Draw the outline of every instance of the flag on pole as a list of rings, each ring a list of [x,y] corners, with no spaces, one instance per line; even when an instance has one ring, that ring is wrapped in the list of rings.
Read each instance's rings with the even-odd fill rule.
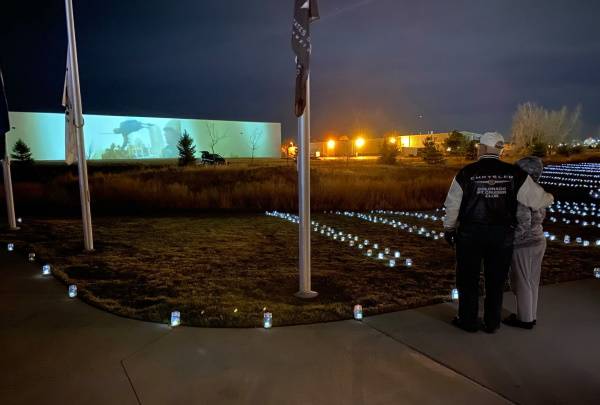
[[[67,58],[65,80],[62,101],[62,105],[65,109],[65,160],[68,165],[73,164],[77,159],[77,137],[73,114],[73,108],[72,104],[73,96],[73,92],[71,86],[71,77],[70,79],[71,69],[68,56]]]
[[[7,156],[6,147],[6,133],[10,131],[10,125],[8,108],[8,104],[5,92],[4,83],[2,71],[0,67],[0,160],[3,160]]]
[[[319,18],[318,4],[317,0],[295,0],[294,17],[292,35],[292,48],[296,56],[296,83],[295,106],[295,113],[297,117],[302,116],[306,107],[306,96],[307,92],[306,85],[309,74],[309,70],[311,47],[310,24]]]

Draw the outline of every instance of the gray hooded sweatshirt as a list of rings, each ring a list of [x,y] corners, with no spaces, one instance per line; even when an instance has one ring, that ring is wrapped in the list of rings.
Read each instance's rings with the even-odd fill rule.
[[[546,214],[546,208],[533,209],[519,203],[517,209],[516,218],[517,216],[517,225],[515,231],[514,248],[516,249],[537,246],[544,243],[545,239],[543,232],[543,228],[542,224]],[[543,165],[542,160],[536,157],[530,156],[519,160],[516,164],[522,169],[529,174],[532,179],[537,182],[543,170]]]

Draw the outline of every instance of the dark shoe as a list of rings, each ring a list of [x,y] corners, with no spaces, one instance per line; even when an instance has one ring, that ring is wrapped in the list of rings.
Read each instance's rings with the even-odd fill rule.
[[[483,326],[482,324],[482,330],[486,333],[490,334],[494,334],[499,330],[500,326],[500,325],[489,326],[484,324]]]
[[[518,320],[516,314],[511,314],[511,315],[503,320],[503,323],[509,326],[516,327],[529,330],[533,329],[534,325],[536,325],[536,321],[535,320],[531,322],[525,322]]]
[[[452,324],[460,329],[470,333],[474,333],[478,331],[478,327],[475,325],[469,325],[464,323],[457,317],[455,317],[451,322]]]

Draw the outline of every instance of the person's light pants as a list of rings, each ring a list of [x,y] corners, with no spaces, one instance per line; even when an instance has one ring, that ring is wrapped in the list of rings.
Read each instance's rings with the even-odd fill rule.
[[[517,310],[517,319],[524,322],[531,322],[537,319],[537,309],[539,288],[542,262],[546,248],[546,239],[543,242],[534,246],[529,247],[515,248],[513,252],[510,274],[510,279],[511,289],[516,296]]]

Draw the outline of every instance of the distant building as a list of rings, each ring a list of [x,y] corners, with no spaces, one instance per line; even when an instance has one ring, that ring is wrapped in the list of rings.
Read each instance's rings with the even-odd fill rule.
[[[443,143],[448,137],[450,133],[431,133],[429,134],[414,134],[393,136],[385,138],[365,138],[359,137],[351,139],[347,137],[332,137],[321,141],[311,142],[310,148],[311,156],[322,157],[340,157],[375,156],[379,154],[384,141],[392,142],[397,144],[401,154],[405,156],[416,156],[418,150],[424,147],[423,143],[427,137],[432,137],[436,145],[443,148]]]
[[[436,133],[432,132],[427,134],[412,134],[400,135],[384,138],[365,138],[359,137],[352,139],[345,137],[331,137],[321,141],[311,142],[310,149],[311,156],[322,157],[345,157],[368,156],[376,156],[379,154],[384,141],[395,142],[402,156],[417,156],[418,150],[424,148],[424,143],[427,138],[431,137],[438,148],[443,149],[445,140],[449,138],[450,132],[446,132]],[[467,140],[474,140],[479,141],[481,134],[467,131],[459,131],[464,135]]]

